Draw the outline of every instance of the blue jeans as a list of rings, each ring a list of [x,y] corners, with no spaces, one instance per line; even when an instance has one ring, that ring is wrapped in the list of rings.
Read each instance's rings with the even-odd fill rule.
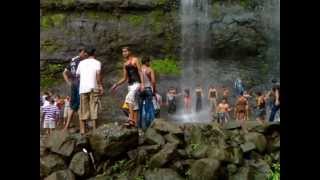
[[[140,95],[139,108],[139,118],[138,127],[143,129],[148,128],[154,119],[155,117],[155,112],[153,102],[153,96],[151,88],[147,87]]]
[[[271,108],[271,113],[269,119],[270,122],[273,122],[276,114],[279,109],[280,109],[280,105],[273,105],[272,110]]]

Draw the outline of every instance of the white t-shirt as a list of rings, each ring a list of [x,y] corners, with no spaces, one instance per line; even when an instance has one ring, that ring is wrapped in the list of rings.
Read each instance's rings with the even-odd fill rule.
[[[91,58],[83,60],[79,63],[76,73],[76,74],[80,76],[80,80],[79,93],[80,94],[91,92],[93,88],[94,89],[97,88],[97,81],[96,76],[99,71],[100,73],[101,68],[101,64],[98,60]]]

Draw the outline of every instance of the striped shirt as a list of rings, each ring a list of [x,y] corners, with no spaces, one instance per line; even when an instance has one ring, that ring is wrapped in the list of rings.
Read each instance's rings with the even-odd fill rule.
[[[43,107],[44,119],[45,121],[49,121],[53,119],[53,120],[57,120],[57,119],[59,115],[59,108],[58,110],[57,106],[50,104],[50,105]]]

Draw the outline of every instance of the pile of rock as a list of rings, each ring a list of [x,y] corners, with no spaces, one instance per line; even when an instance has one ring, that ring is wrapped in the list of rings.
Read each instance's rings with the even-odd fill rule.
[[[71,134],[67,132],[55,131],[48,139],[41,143],[40,174],[41,179],[50,180],[71,180],[76,179],[99,180],[113,179],[154,180],[170,180],[189,179],[193,180],[222,179],[238,180],[243,179],[266,179],[271,170],[272,163],[280,162],[280,124],[269,124],[264,126],[252,120],[246,123],[247,132],[243,131],[238,123],[231,121],[221,128],[217,123],[205,124],[177,124],[168,122],[162,119],[158,119],[143,134],[136,129],[129,129],[112,123],[101,126],[91,133],[83,137],[77,134]]]

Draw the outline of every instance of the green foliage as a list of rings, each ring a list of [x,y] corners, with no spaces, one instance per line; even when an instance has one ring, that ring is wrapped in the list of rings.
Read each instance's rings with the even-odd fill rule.
[[[241,6],[246,7],[244,8],[249,8],[251,4],[251,0],[240,0],[240,2],[239,2]]]
[[[41,28],[48,29],[54,27],[59,27],[63,25],[65,19],[65,15],[61,13],[58,14],[50,15],[41,16],[40,20],[40,24]]]
[[[164,5],[166,4],[168,0],[157,0],[157,5],[161,5],[159,6]]]
[[[185,173],[186,178],[187,177],[190,177],[191,175],[191,170],[189,168]]]
[[[130,15],[128,18],[129,23],[130,23],[135,26],[138,26],[142,24],[144,20],[144,17],[143,16],[135,15]]]
[[[150,21],[151,29],[157,33],[161,33],[163,31],[163,27],[162,27],[166,20],[165,19],[165,14],[161,11],[154,11],[150,13],[150,17],[151,23]]]
[[[270,174],[269,175],[268,179],[271,180],[280,180],[280,163],[274,163],[272,166],[272,170]]]
[[[181,68],[177,61],[177,60],[170,58],[166,58],[164,59],[155,59],[151,62],[151,66],[155,71],[155,72],[160,74],[161,75],[172,75],[177,76],[181,74]]]
[[[45,88],[47,88],[51,87],[59,82],[63,81],[60,75],[58,79],[56,76],[56,74],[61,73],[63,70],[63,65],[59,64],[49,64],[43,72],[41,72],[40,81],[40,87]]]
[[[126,160],[122,160],[118,161],[111,167],[112,173],[116,173],[121,171],[119,170],[123,170],[127,162]]]
[[[194,152],[198,150],[199,150],[200,146],[200,144],[191,144],[191,148],[192,152]]]
[[[212,6],[212,13],[213,17],[218,17],[222,14],[221,13],[220,7],[221,8],[219,3],[217,2],[215,2]]]
[[[48,52],[46,53],[51,54],[56,51],[62,46],[56,42],[58,41],[56,41],[52,40],[48,39],[44,41],[43,42],[40,46],[40,49],[43,51]]]
[[[145,180],[144,177],[145,176],[137,176],[137,178],[136,176],[134,180]]]

